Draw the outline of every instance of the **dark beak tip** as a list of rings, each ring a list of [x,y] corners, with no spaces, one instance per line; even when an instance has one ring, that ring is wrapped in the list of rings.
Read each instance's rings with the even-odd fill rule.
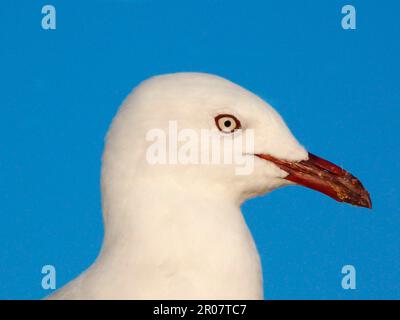
[[[365,207],[369,209],[372,209],[372,202],[369,194],[368,194],[366,199],[366,203]]]
[[[366,208],[368,209],[372,209],[372,202],[370,196],[368,192],[365,193],[357,196],[353,195],[349,197],[342,197],[341,195],[333,196],[334,199],[340,202],[346,203],[356,207]]]
[[[354,203],[353,205],[364,208],[371,209],[372,209],[372,204],[370,199],[364,199],[357,203]]]
[[[359,193],[359,197],[358,201],[354,204],[368,209],[372,209],[372,201],[369,192],[365,189],[363,185],[357,178],[353,177],[353,178],[356,182],[356,185]]]

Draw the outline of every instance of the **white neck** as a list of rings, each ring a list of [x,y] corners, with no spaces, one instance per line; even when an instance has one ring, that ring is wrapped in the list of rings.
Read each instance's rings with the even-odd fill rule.
[[[119,293],[134,298],[216,298],[225,299],[236,298],[262,298],[262,284],[261,271],[258,254],[239,207],[226,191],[218,186],[214,186],[212,192],[193,192],[193,188],[202,188],[190,182],[179,184],[161,177],[156,179],[137,178],[130,184],[119,183],[118,193],[113,192],[114,198],[110,198],[110,193],[106,193],[106,197],[103,201],[105,225],[105,238],[102,252],[97,264],[103,264],[123,278],[123,288],[119,288]],[[204,194],[203,198],[199,198],[199,194]]]

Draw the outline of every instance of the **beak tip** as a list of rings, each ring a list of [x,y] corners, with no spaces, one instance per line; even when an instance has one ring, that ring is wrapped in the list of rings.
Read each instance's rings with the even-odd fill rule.
[[[366,204],[368,205],[364,206],[369,209],[372,209],[372,203],[369,193],[367,197],[366,200],[367,198],[367,202]]]
[[[364,207],[368,209],[372,209],[372,201],[369,192],[368,192],[357,178],[354,178],[358,181],[359,189],[359,202],[361,207]]]
[[[357,197],[353,197],[347,198],[347,199],[343,201],[346,202],[355,206],[361,207],[369,209],[372,209],[372,202],[369,193],[364,189],[361,190],[365,192],[363,192],[358,196]]]

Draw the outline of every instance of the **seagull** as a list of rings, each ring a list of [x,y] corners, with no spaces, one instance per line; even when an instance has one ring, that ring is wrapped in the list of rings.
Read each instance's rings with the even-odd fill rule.
[[[287,185],[301,185],[318,191],[338,201],[368,208],[372,206],[369,194],[358,179],[340,167],[309,152],[296,140],[282,118],[268,103],[249,91],[219,76],[204,73],[182,72],[151,77],[134,89],[125,100],[113,120],[106,137],[102,160],[101,181],[104,239],[98,259],[85,271],[46,299],[263,299],[263,286],[262,271],[258,251],[240,209],[241,204],[248,199]],[[233,141],[243,137],[245,130],[252,130],[252,152],[247,151],[241,155],[254,165],[248,174],[237,174],[235,162],[210,164],[188,162],[162,163],[149,161],[149,132],[154,129],[164,133],[167,141],[171,138],[170,121],[175,121],[180,130],[186,128],[198,133],[202,130],[210,130],[213,141]],[[166,148],[167,160],[174,148]]]

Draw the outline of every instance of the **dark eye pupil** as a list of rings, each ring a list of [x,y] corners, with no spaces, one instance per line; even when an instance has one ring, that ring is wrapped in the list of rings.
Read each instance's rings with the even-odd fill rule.
[[[230,120],[226,120],[224,123],[224,124],[226,127],[230,127],[231,125],[231,121]]]

